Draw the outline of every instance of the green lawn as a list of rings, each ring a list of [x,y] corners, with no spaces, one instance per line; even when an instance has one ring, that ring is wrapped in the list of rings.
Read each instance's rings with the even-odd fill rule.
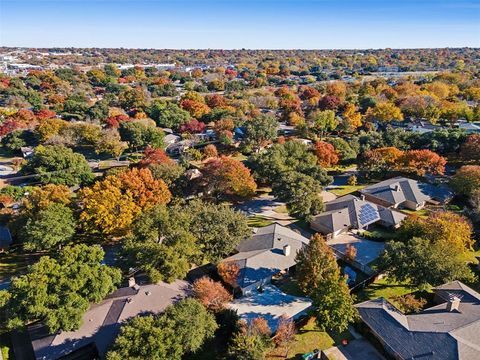
[[[428,216],[430,212],[428,209],[424,208],[422,209],[417,211],[406,209],[401,209],[400,211],[408,215],[412,215],[413,214],[420,217],[426,217]]]
[[[290,277],[277,283],[275,285],[285,293],[288,294],[295,296],[303,297],[305,295],[300,288],[296,279]]]
[[[329,334],[320,330],[317,326],[314,318],[311,318],[308,323],[298,330],[293,343],[292,343],[288,352],[287,359],[300,359],[303,354],[313,351],[314,349],[318,349],[322,350],[327,349],[337,344],[341,343],[341,340],[346,339],[351,339],[351,334],[347,331],[341,334]],[[276,348],[265,359],[270,360],[284,358],[286,352],[286,348]]]
[[[262,227],[267,226],[273,223],[274,222],[266,218],[259,216],[253,216],[247,218],[247,222],[250,227]]]
[[[353,186],[349,185],[344,185],[346,186],[341,186],[329,189],[328,191],[338,196],[343,196],[357,191],[362,189],[366,187],[368,185],[357,185]]]
[[[273,209],[273,211],[279,214],[288,214],[288,210],[286,206],[287,205],[280,205],[282,206],[278,206]]]
[[[356,294],[357,297],[356,301],[361,302],[372,299],[376,299],[380,297],[384,297],[386,299],[411,293],[417,290],[415,287],[408,286],[408,285],[395,282],[391,280],[387,277],[386,277],[367,286],[367,287]]]

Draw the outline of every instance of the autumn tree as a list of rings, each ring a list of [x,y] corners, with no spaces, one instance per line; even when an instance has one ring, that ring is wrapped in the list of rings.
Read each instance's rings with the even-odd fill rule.
[[[361,157],[360,164],[361,169],[370,173],[381,174],[385,173],[387,171],[391,171],[397,167],[400,159],[404,152],[400,150],[395,147],[385,147],[381,148],[378,148],[364,152]]]
[[[118,159],[119,159],[123,152],[128,148],[128,144],[126,142],[122,141],[120,135],[117,130],[112,128],[113,129],[106,129],[102,130],[101,135],[99,139],[95,145],[95,150],[97,154],[108,154]]]
[[[228,354],[231,359],[238,360],[263,360],[268,352],[272,349],[272,341],[270,338],[270,333],[271,331],[264,318],[253,318],[249,323],[241,322],[239,331],[234,335],[228,350]]]
[[[214,312],[217,312],[223,310],[228,302],[232,300],[232,297],[220,282],[216,282],[209,278],[205,276],[194,282],[193,287],[193,292],[195,297],[208,309]]]
[[[295,339],[296,330],[295,323],[292,319],[285,315],[282,315],[279,319],[276,332],[273,338],[274,343],[278,347],[284,347],[286,352],[285,358],[287,358],[289,351],[290,345]]]
[[[450,180],[450,184],[457,194],[468,196],[471,196],[474,191],[480,188],[480,166],[470,165],[465,165],[460,168]]]
[[[366,115],[368,119],[374,120],[378,120],[378,121],[386,123],[397,120],[398,121],[402,121],[404,118],[402,113],[400,109],[391,102],[382,102],[376,104],[374,108],[369,108]]]
[[[339,156],[334,147],[329,143],[322,141],[318,141],[315,145],[315,153],[318,159],[320,166],[325,167],[331,167],[335,165],[339,162]]]
[[[440,175],[444,174],[445,170],[446,160],[445,158],[432,151],[425,149],[421,150],[410,150],[405,152],[399,157],[398,162],[398,167],[402,170],[407,172],[414,173],[420,176],[424,176],[425,174]]]
[[[303,292],[311,298],[315,308],[315,313],[318,325],[325,330],[335,330],[340,332],[346,329],[349,323],[354,320],[356,312],[353,306],[353,299],[351,296],[344,276],[342,276],[332,249],[327,245],[325,240],[320,234],[315,234],[311,239],[308,245],[299,251],[296,258],[298,283]]]
[[[342,124],[344,128],[348,131],[353,131],[362,126],[362,116],[357,110],[354,104],[350,103],[346,104],[345,109],[342,114]]]
[[[473,134],[468,136],[466,140],[462,145],[460,149],[460,154],[465,161],[480,161],[480,134]]]
[[[227,156],[222,156],[218,158],[209,160],[202,170],[203,175],[202,180],[207,194],[210,194],[216,197],[225,196],[231,196],[243,198],[247,198],[252,197],[255,193],[257,186],[248,168],[239,161]]]
[[[218,264],[217,269],[218,273],[224,282],[231,286],[234,290],[238,285],[238,277],[240,272],[240,268],[239,267],[235,262],[231,261],[223,261]]]

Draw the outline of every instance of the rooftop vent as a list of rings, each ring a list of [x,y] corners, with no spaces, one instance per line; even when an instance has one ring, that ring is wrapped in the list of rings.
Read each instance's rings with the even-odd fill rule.
[[[452,297],[451,295],[447,303],[447,311],[451,312],[453,311],[457,311],[459,310],[459,306],[461,301],[460,297],[453,295]]]
[[[398,184],[397,183],[394,187],[394,191],[399,192],[401,191],[400,185]]]
[[[129,277],[128,282],[128,286],[133,288],[134,286],[135,288],[136,282],[135,277],[133,276],[131,277]]]
[[[285,245],[283,248],[283,253],[285,256],[289,256],[291,252],[291,246],[289,245]]]

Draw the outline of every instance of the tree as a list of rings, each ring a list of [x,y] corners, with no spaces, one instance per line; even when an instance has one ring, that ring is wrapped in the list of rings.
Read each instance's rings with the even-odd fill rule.
[[[338,125],[338,122],[336,118],[334,110],[326,110],[322,111],[316,110],[310,114],[308,118],[311,123],[312,123],[314,128],[319,131],[322,137],[327,133],[335,130]]]
[[[250,198],[255,194],[257,186],[248,168],[239,161],[227,156],[221,156],[221,157],[209,160],[202,170],[203,175],[202,180],[206,189],[206,193],[218,197],[223,195],[244,198]]]
[[[249,121],[245,125],[245,137],[244,141],[246,147],[251,147],[257,152],[264,147],[277,138],[278,122],[274,116],[266,115],[260,115]]]
[[[301,217],[303,218],[320,213],[324,209],[323,200],[321,194],[322,188],[318,182],[310,176],[299,173],[289,172],[272,185],[272,189],[281,201],[285,201],[290,215]]]
[[[205,123],[199,121],[195,119],[191,119],[188,123],[181,125],[179,131],[181,133],[187,133],[191,134],[200,133],[204,131],[206,127]]]
[[[218,157],[218,153],[217,149],[214,144],[208,144],[203,150],[204,155],[207,159],[210,158]]]
[[[204,115],[208,114],[211,110],[207,104],[194,100],[189,99],[185,99],[180,102],[180,107],[189,112],[192,117],[196,119],[201,119]]]
[[[193,299],[184,299],[168,307],[163,314],[154,316],[136,317],[123,326],[112,348],[107,355],[108,360],[136,359],[181,360],[184,354],[196,352],[207,339],[212,338],[217,327],[215,319],[200,303]]]
[[[277,347],[285,347],[286,353],[285,358],[287,358],[289,351],[290,345],[295,339],[296,329],[294,321],[286,316],[287,315],[282,315],[278,322],[276,333],[273,339]]]
[[[24,244],[25,250],[34,251],[50,250],[56,246],[63,245],[69,242],[75,233],[75,221],[72,210],[64,205],[59,203],[53,203],[38,211],[32,218],[29,218],[24,229],[25,237],[26,240]]]
[[[10,328],[17,328],[36,320],[42,321],[47,327],[50,333],[54,333],[60,330],[66,331],[75,330],[80,327],[84,313],[88,310],[90,302],[99,302],[114,290],[121,280],[120,270],[101,264],[105,254],[99,245],[89,246],[81,244],[73,246],[65,247],[58,255],[57,259],[46,256],[41,257],[39,261],[29,268],[27,274],[13,278],[9,291],[11,297],[8,305],[9,319],[8,324]]]
[[[320,100],[318,105],[321,110],[330,110],[335,111],[341,105],[342,101],[341,99],[334,95],[327,95],[323,97]]]
[[[383,147],[367,151],[363,153],[361,158],[360,165],[361,170],[366,171],[370,173],[382,174],[388,171],[392,171],[394,169],[399,166],[399,159],[403,156],[404,152],[400,150],[395,147]]]
[[[232,297],[220,282],[216,282],[209,278],[205,276],[200,279],[194,282],[193,287],[193,292],[195,297],[201,303],[209,310],[216,312],[223,310],[228,302],[232,300]]]
[[[353,306],[353,299],[351,296],[344,276],[341,276],[333,251],[326,243],[325,239],[320,234],[315,234],[311,239],[308,245],[303,248],[298,252],[296,260],[298,282],[300,287],[312,300],[315,310],[318,325],[325,330],[334,330],[340,332],[346,329],[349,323],[355,318],[356,312]]]
[[[400,121],[404,119],[403,115],[400,109],[391,102],[382,102],[376,104],[374,108],[369,108],[366,115],[369,119],[373,120],[377,120],[381,122],[387,123],[395,120]]]
[[[163,127],[175,129],[179,129],[184,124],[188,123],[191,118],[190,113],[180,107],[174,103],[170,102],[154,102],[150,107],[148,112],[150,117],[156,122],[158,126]]]
[[[67,186],[63,185],[47,184],[48,185],[34,187],[29,193],[28,197],[24,199],[24,206],[28,213],[35,213],[53,204],[60,204],[68,206],[71,202],[71,191]]]
[[[155,148],[162,148],[164,145],[163,139],[164,135],[163,131],[154,125],[150,123],[152,121],[140,120],[135,121],[121,122],[120,125],[119,131],[122,141],[128,142],[129,146],[135,149],[141,149],[146,147],[149,145]]]
[[[230,255],[235,249],[240,242],[251,234],[250,228],[248,226],[246,216],[226,205],[219,205],[200,202],[202,201],[192,201],[187,205],[185,210],[189,212],[192,220],[190,230],[198,238],[196,242],[201,251],[202,257],[200,262],[207,261],[213,263],[217,263],[222,259]]]
[[[480,161],[480,134],[474,134],[467,136],[467,137],[466,141],[462,144],[460,150],[460,154],[465,161]]]
[[[395,280],[408,283],[412,286],[425,287],[428,285],[435,286],[455,280],[474,281],[474,277],[461,255],[455,248],[442,242],[433,243],[428,239],[414,237],[407,241],[393,241],[387,242],[384,252],[379,259],[379,267],[385,270],[387,274]]]
[[[127,267],[138,267],[146,271],[150,278],[156,282],[160,280],[170,282],[180,278],[184,278],[190,269],[190,264],[198,253],[198,248],[194,233],[190,231],[191,215],[182,208],[177,206],[167,208],[161,204],[139,216],[134,225],[132,234],[125,243],[123,250],[127,257]]]
[[[217,267],[217,271],[220,276],[224,282],[231,286],[234,290],[238,285],[238,278],[240,271],[240,269],[236,262],[232,261],[226,262],[228,261],[224,261],[220,263],[219,263]]]
[[[402,156],[399,157],[397,166],[402,170],[407,172],[414,173],[420,176],[424,176],[426,174],[438,175],[438,174],[442,175],[445,171],[446,159],[434,152],[429,150],[424,149],[422,150],[411,150],[404,152]]]
[[[331,167],[335,165],[339,162],[339,158],[338,154],[333,146],[329,143],[322,141],[318,141],[315,145],[315,152],[318,159],[320,166],[325,167]]]
[[[471,196],[474,191],[480,188],[480,166],[472,165],[465,165],[460,168],[450,180],[450,184],[457,194],[468,196]]]
[[[41,182],[62,185],[73,186],[81,184],[87,184],[93,180],[93,174],[84,156],[74,152],[70,149],[63,146],[57,146],[38,146],[35,150],[33,157],[29,161],[21,170],[26,174],[38,174]]]
[[[255,318],[247,324],[245,322],[241,322],[239,331],[234,335],[228,350],[228,354],[231,359],[238,360],[263,360],[268,352],[272,349],[272,341],[270,338],[270,330],[264,319],[259,318]]]
[[[117,236],[126,234],[133,222],[142,210],[150,208],[157,204],[165,204],[170,201],[171,195],[165,183],[161,180],[155,180],[152,175],[149,169],[134,169],[120,173],[116,176],[112,175],[108,176],[103,180],[96,183],[91,187],[82,189],[81,195],[83,204],[80,218],[85,229],[90,232],[98,233]]]
[[[351,103],[347,103],[349,104],[346,104],[345,109],[342,115],[343,120],[342,124],[344,128],[348,131],[353,131],[361,126],[362,126],[362,116],[357,110],[355,105]]]
[[[35,143],[34,137],[32,131],[20,130],[16,130],[11,132],[5,136],[1,139],[1,143],[2,147],[6,149],[9,152],[13,154],[21,154],[21,148]]]
[[[110,128],[112,129],[106,129],[102,130],[100,139],[96,142],[95,147],[95,153],[99,154],[103,153],[108,154],[118,159],[122,154],[128,147],[128,143],[121,141],[121,137],[116,129]]]

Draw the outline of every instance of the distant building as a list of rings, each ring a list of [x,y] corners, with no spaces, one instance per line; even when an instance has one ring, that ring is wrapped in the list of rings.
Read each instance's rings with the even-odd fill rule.
[[[380,342],[386,352],[394,359],[405,360],[421,359],[426,360],[480,360],[480,294],[459,281],[454,281],[447,284],[442,285],[434,289],[436,305],[426,309],[417,314],[405,315],[384,298],[368,301],[355,305],[361,318],[367,327],[369,332]]]

